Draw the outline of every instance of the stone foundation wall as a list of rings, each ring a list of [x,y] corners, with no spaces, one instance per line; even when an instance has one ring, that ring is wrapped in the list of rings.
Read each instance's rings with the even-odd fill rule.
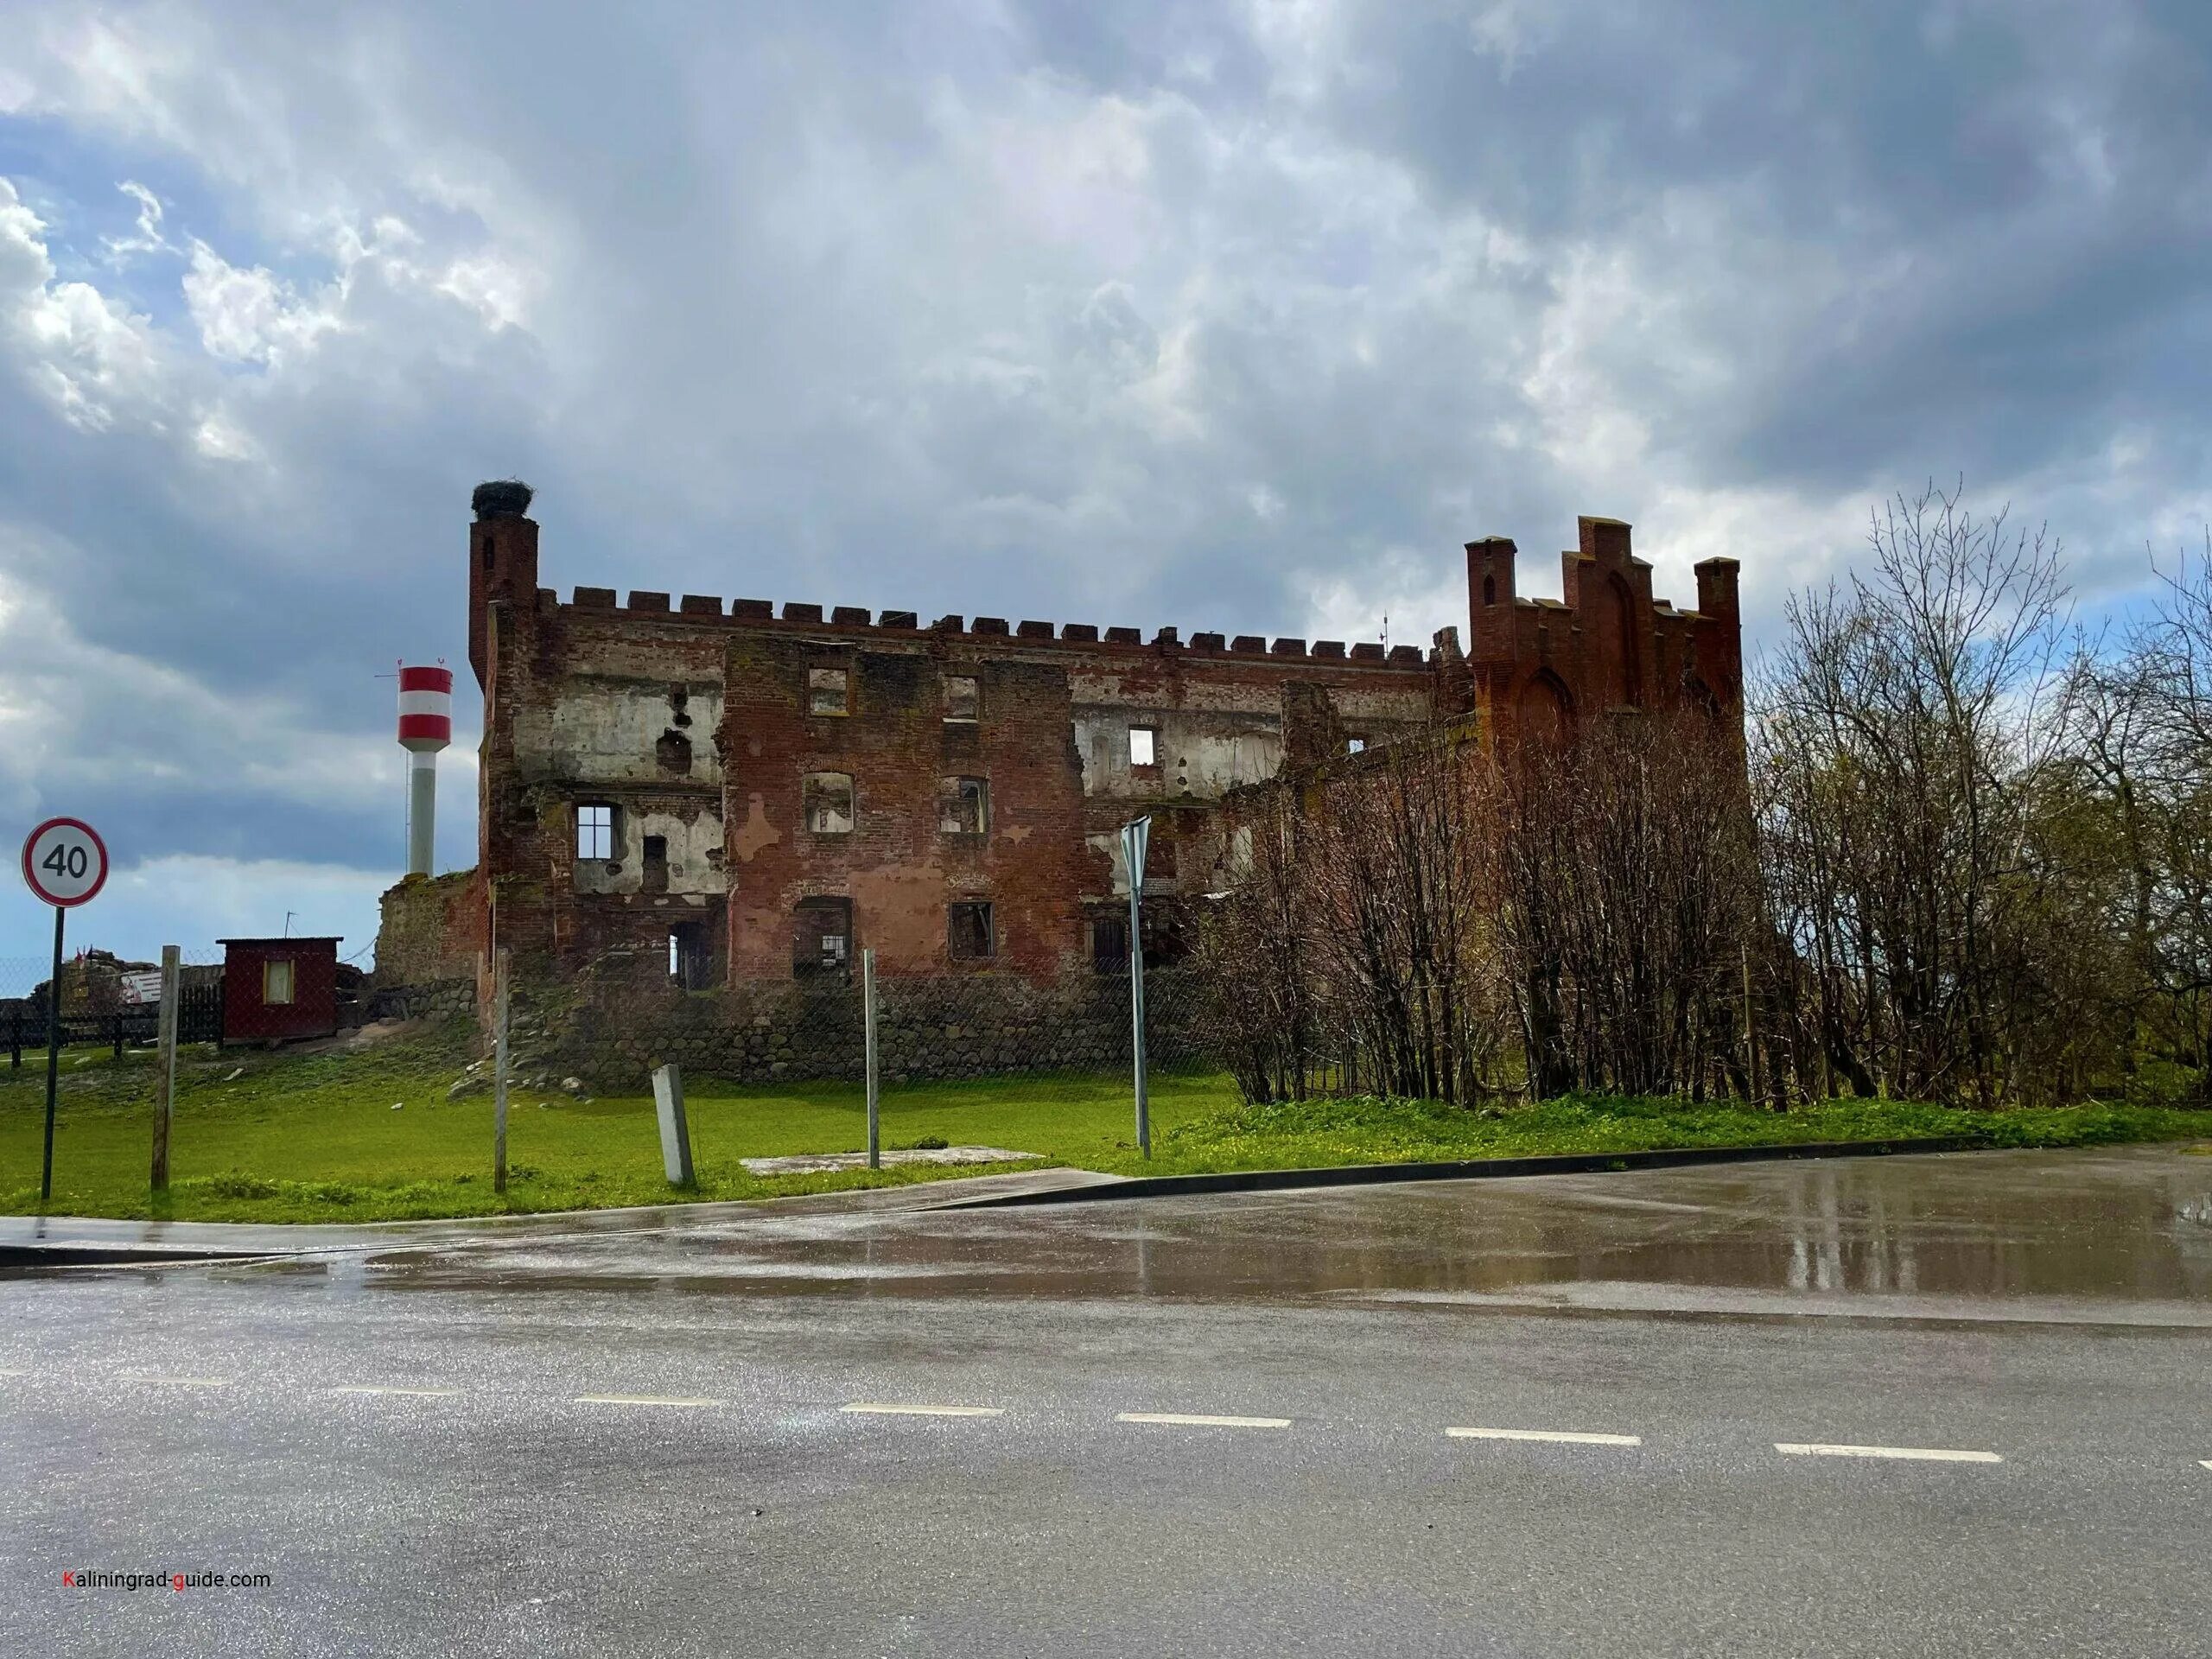
[[[474,976],[437,979],[423,984],[379,986],[370,992],[362,1003],[363,1017],[369,1021],[393,1019],[439,1019],[476,1014],[478,1006],[476,982]]]
[[[862,1079],[865,1050],[860,987],[826,980],[748,981],[703,994],[618,982],[585,986],[564,1011],[534,1008],[547,1035],[543,1065],[607,1090],[637,1090],[653,1065],[673,1061],[690,1074],[747,1082]],[[879,1068],[884,1084],[1027,1072],[1082,1072],[1126,1077],[1130,1066],[1130,1020],[1127,981],[1116,976],[1074,976],[1041,984],[1010,974],[879,980]],[[1166,969],[1147,975],[1148,1063],[1159,1070],[1207,1063],[1220,1049],[1210,1000],[1192,969]]]

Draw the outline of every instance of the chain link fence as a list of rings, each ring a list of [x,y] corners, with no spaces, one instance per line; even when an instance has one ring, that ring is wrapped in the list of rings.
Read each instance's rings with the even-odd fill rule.
[[[656,954],[613,952],[594,960],[577,974],[524,984],[518,997],[519,1020],[540,1061],[609,1090],[635,1091],[653,1066],[674,1062],[688,1074],[737,1083],[864,1082],[866,1053],[862,978],[857,969],[782,980],[741,982],[702,992],[681,989]],[[898,976],[878,970],[876,984],[879,1077],[886,1090],[902,1084],[1028,1076],[1049,1090],[1052,1079],[1129,1078],[1133,1055],[1130,977],[1127,969],[1037,981],[1002,973]],[[1147,1060],[1158,1071],[1217,1067],[1224,1047],[1220,1011],[1197,969],[1176,966],[1147,970]]]
[[[334,1034],[377,1016],[367,976],[317,941],[300,941],[294,950],[277,941],[238,957],[214,944],[180,951],[177,1035],[180,1044],[269,1044]],[[158,1039],[162,969],[160,959],[137,960],[94,948],[64,957],[60,975],[59,1012],[62,1046],[102,1046],[120,1056],[126,1048],[153,1046]],[[0,1039],[11,1071],[46,1048],[55,990],[51,959],[0,957]]]

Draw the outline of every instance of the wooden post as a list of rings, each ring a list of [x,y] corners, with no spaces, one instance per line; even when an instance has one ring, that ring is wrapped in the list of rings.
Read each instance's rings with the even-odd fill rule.
[[[151,1187],[156,1194],[166,1192],[169,1183],[169,1160],[181,995],[181,949],[174,944],[162,946],[157,1041],[156,1090],[151,1168]]]
[[[507,1150],[509,1068],[509,997],[510,950],[501,946],[494,956],[494,1115],[495,1120],[494,1192],[504,1195],[507,1189]]]

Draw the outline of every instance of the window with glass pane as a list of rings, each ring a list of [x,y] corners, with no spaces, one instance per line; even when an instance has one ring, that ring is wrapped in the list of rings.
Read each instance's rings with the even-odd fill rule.
[[[273,959],[264,962],[264,1004],[269,1006],[291,1005],[295,1000],[295,963],[289,959]]]
[[[582,804],[576,807],[576,856],[580,859],[605,860],[613,857],[613,807],[607,804]]]

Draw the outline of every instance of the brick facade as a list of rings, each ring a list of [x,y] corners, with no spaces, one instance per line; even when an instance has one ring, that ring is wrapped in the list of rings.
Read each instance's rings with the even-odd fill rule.
[[[538,584],[538,529],[514,493],[486,497],[467,541],[471,662],[484,695],[477,869],[434,884],[404,884],[388,897],[378,962],[451,974],[496,940],[524,965],[584,963],[614,949],[671,954],[683,985],[800,977],[871,946],[887,976],[1009,972],[1042,982],[1119,954],[1127,890],[1116,832],[1141,814],[1154,820],[1144,890],[1169,939],[1179,909],[1220,884],[1217,804],[1231,789],[1471,714],[1489,740],[1577,721],[1613,707],[1667,707],[1687,696],[1733,714],[1741,696],[1733,562],[1698,566],[1700,611],[1681,613],[1651,597],[1649,568],[1630,554],[1628,525],[1588,518],[1566,561],[1562,601],[1519,597],[1510,541],[1469,543],[1470,650],[1447,628],[1431,648],[1101,627],[787,603],[579,587],[567,601]]]

